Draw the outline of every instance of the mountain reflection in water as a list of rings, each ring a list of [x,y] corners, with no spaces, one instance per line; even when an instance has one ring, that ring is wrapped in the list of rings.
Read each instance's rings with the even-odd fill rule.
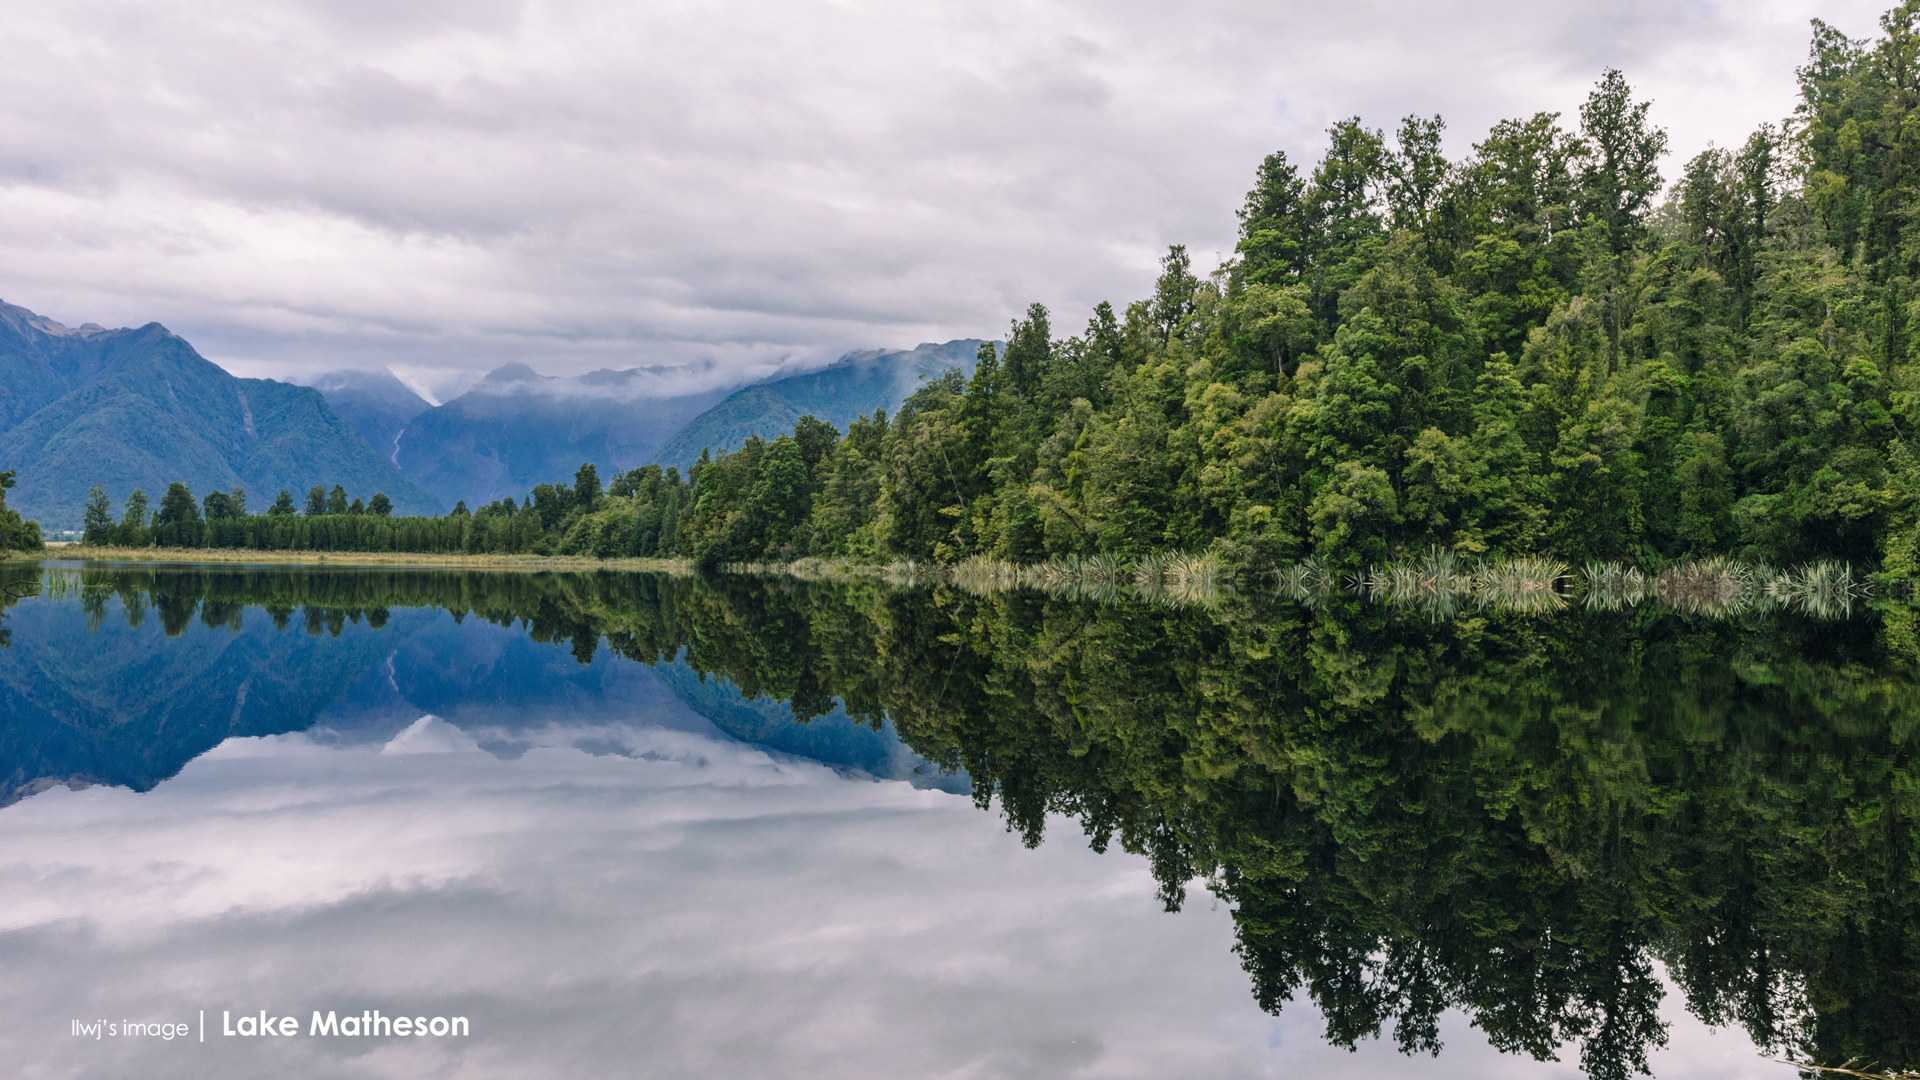
[[[11,646],[0,655],[0,797],[12,803],[57,784],[152,788],[228,738],[303,732],[311,744],[448,744],[509,758],[552,744],[641,758],[687,752],[663,732],[638,737],[620,719],[641,706],[691,739],[731,736],[843,771],[968,791],[1030,847],[1061,817],[1077,820],[1096,852],[1114,845],[1144,855],[1164,906],[1176,910],[1200,883],[1231,911],[1235,947],[1262,1010],[1310,998],[1334,1047],[1382,1035],[1410,1055],[1438,1051],[1448,1010],[1462,1012],[1497,1050],[1542,1060],[1570,1052],[1591,1077],[1623,1077],[1646,1068],[1671,1027],[1670,989],[1699,1022],[1738,1028],[1773,1053],[1920,1065],[1920,784],[1913,758],[1920,697],[1880,618],[1814,622],[1792,612],[1709,620],[1670,610],[1569,608],[1546,618],[1487,610],[1436,623],[1416,612],[1340,599],[1315,607],[1235,593],[1208,607],[773,578],[362,570],[184,568],[54,570],[5,616]]]

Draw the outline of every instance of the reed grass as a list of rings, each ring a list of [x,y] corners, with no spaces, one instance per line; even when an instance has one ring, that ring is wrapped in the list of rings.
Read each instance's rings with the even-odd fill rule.
[[[1382,568],[1370,568],[1359,580],[1360,589],[1371,599],[1397,606],[1419,608],[1435,621],[1454,617],[1464,601],[1476,595],[1474,575],[1463,570],[1452,551],[1434,546],[1417,559],[1399,561]]]
[[[1851,616],[1854,606],[1871,596],[1870,584],[1856,577],[1849,565],[1825,559],[1781,572],[1764,563],[1746,563],[1718,556],[1705,559],[1682,561],[1650,575],[1619,563],[1589,563],[1583,572],[1586,607],[1599,610],[1620,610],[1652,602],[1689,614],[1721,618],[1773,610],[1786,610],[1828,620]]]
[[[1719,556],[1704,559],[1683,561],[1660,571],[1653,579],[1654,594],[1662,604],[1681,612],[1723,617],[1739,614],[1754,607],[1757,579],[1751,565]]]
[[[1615,563],[1590,562],[1583,568],[1584,592],[1583,603],[1589,609],[1609,611],[1617,611],[1635,606],[1655,596],[1652,582],[1638,568]]]
[[[1566,565],[1550,558],[1530,557],[1479,563],[1469,570],[1451,550],[1434,546],[1418,557],[1371,568],[1350,578],[1350,590],[1376,602],[1421,610],[1433,620],[1452,618],[1465,606],[1530,614],[1550,612],[1565,606],[1566,596],[1561,586],[1569,578]],[[1280,595],[1313,606],[1321,605],[1341,590],[1322,560],[1311,558],[1282,568],[1278,573]]]
[[[1338,583],[1322,558],[1316,555],[1281,568],[1278,572],[1280,594],[1285,597],[1314,607],[1322,604],[1339,590]]]
[[[1474,573],[1474,595],[1479,606],[1528,614],[1541,614],[1565,608],[1566,598],[1559,588],[1568,578],[1567,564],[1542,556],[1525,556],[1495,563],[1483,564]]]
[[[1177,606],[1214,606],[1229,592],[1224,569],[1214,556],[1156,552],[1128,564],[1109,556],[1062,556],[1038,564],[1018,564],[981,555],[971,556],[944,568],[943,578],[955,587],[981,596],[1030,589],[1063,598],[1111,602],[1126,594],[1153,603]]]
[[[1831,619],[1850,616],[1855,603],[1871,597],[1871,584],[1855,579],[1850,565],[1823,559],[1777,576],[1765,584],[1766,594],[1784,606],[1818,618]]]
[[[1178,554],[1171,556],[1162,575],[1163,585],[1168,598],[1179,605],[1212,607],[1218,604],[1223,595],[1222,569],[1216,558],[1210,555]]]

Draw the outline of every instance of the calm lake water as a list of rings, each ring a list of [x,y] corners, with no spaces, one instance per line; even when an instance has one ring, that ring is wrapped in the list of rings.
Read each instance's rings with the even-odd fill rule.
[[[1354,602],[1317,609],[1237,595],[1209,608],[751,578],[216,567],[117,568],[0,566],[0,967],[0,1059],[26,1077],[1570,1077],[1793,1077],[1766,1055],[1920,1064],[1920,689],[1898,657],[1904,631],[1871,613],[1824,623],[1785,614],[1717,621],[1652,610],[1426,618]],[[467,1034],[344,1034],[376,1011]],[[255,1035],[261,1016],[298,1034]],[[316,1012],[342,1033],[312,1034]]]

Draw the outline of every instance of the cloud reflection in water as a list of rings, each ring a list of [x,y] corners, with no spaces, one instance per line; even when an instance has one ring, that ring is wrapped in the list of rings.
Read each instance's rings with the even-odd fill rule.
[[[38,1076],[701,1077],[1132,1076],[1429,1075],[1577,1075],[1577,1069],[1495,1055],[1455,1016],[1440,1059],[1403,1059],[1382,1042],[1351,1055],[1320,1043],[1318,1017],[1302,1003],[1276,1021],[1253,1006],[1232,953],[1229,913],[1199,903],[1177,917],[1161,913],[1145,863],[1131,855],[1092,855],[1063,823],[1057,840],[1031,852],[965,799],[900,783],[850,780],[824,767],[680,729],[606,725],[602,754],[548,745],[509,761],[481,752],[461,730],[431,718],[380,745],[323,745],[302,734],[230,740],[152,792],[53,789],[6,810],[0,834],[0,962],[12,976],[0,994],[0,1053]],[[274,1012],[305,1017],[314,1008],[471,1016],[472,1040],[210,1039],[207,1045],[85,1041],[68,1035],[70,1018],[193,1019],[201,1009]],[[1768,1075],[1739,1038],[1710,1040],[1675,1007],[1675,1050],[1655,1059],[1661,1075],[1684,1075],[1688,1056],[1721,1075],[1748,1063]]]

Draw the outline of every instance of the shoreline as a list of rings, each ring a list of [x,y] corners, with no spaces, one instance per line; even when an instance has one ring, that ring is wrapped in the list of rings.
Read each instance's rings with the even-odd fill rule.
[[[247,549],[137,548],[90,546],[50,543],[43,553],[21,553],[21,562],[74,562],[160,565],[217,564],[326,567],[451,568],[531,572],[551,570],[606,570],[652,572],[684,576],[694,573],[691,560],[646,558],[601,559],[576,556],[376,552],[269,551]]]

